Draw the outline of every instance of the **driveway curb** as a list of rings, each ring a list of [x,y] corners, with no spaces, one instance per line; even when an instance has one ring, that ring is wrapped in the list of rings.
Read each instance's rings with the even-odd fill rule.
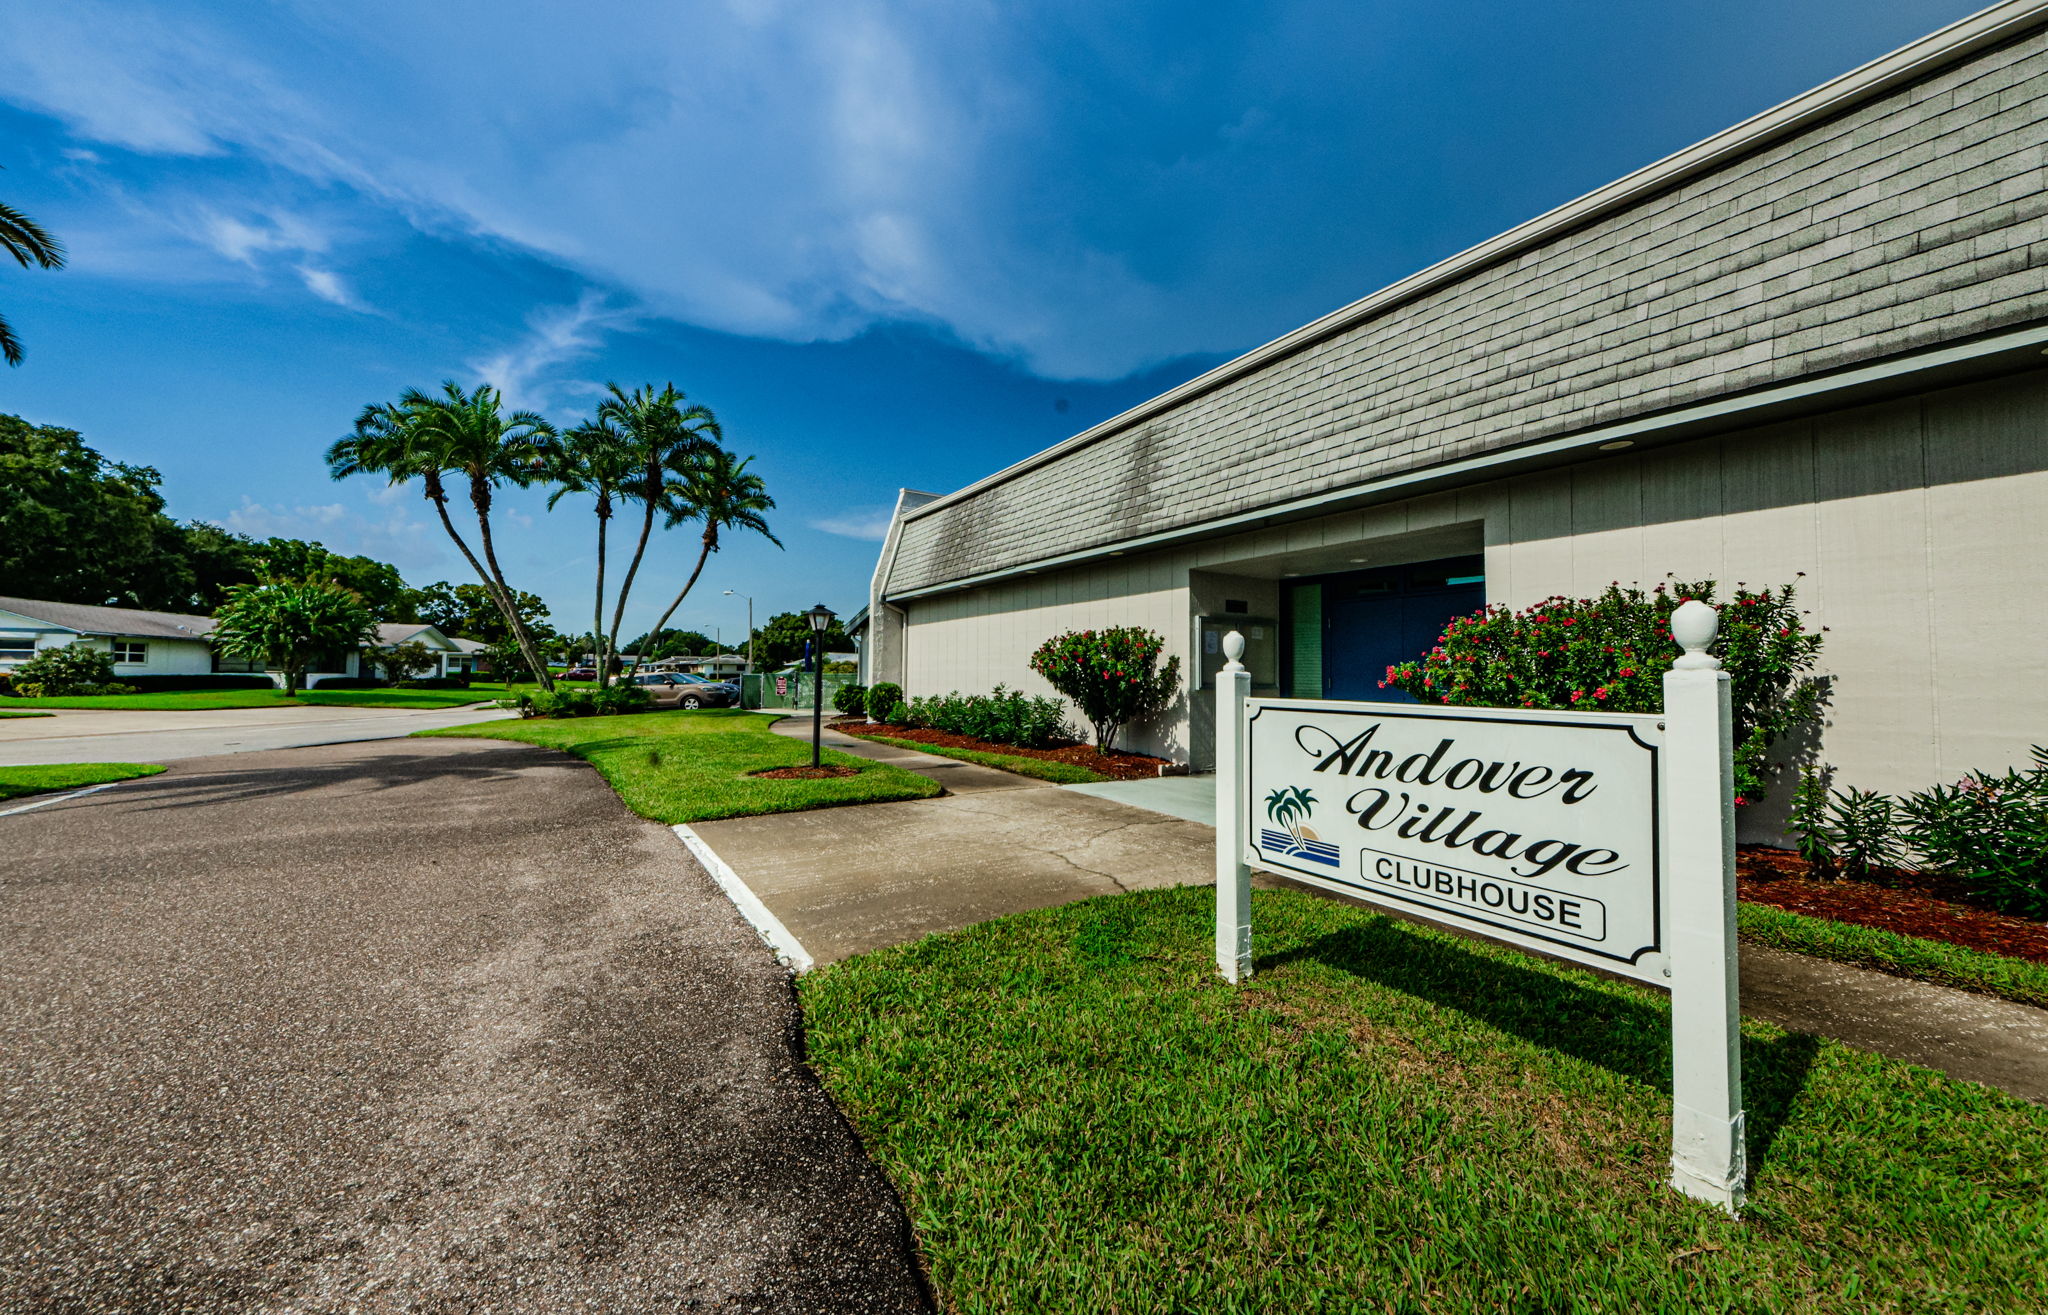
[[[674,824],[671,829],[692,855],[706,870],[742,916],[783,965],[799,976],[808,973],[815,965],[812,956],[726,862],[688,824]]]

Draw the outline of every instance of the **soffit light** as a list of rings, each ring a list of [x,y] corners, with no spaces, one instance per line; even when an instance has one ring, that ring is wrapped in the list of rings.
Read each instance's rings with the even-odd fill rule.
[[[1618,451],[1634,446],[1633,440],[1620,440],[1599,445],[1599,451]]]

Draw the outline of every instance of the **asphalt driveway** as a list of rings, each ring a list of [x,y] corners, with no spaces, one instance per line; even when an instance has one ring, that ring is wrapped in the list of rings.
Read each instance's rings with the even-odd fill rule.
[[[0,766],[117,761],[165,763],[186,758],[403,737],[419,730],[505,718],[514,715],[490,705],[442,710],[309,706],[215,710],[61,709],[46,717],[0,719]]]
[[[0,822],[0,1309],[11,1311],[370,1311],[917,1310],[924,1305],[900,1208],[800,1058],[800,1023],[785,975],[669,832],[628,814],[594,771],[552,751],[498,742],[434,740],[357,744],[210,759]]]

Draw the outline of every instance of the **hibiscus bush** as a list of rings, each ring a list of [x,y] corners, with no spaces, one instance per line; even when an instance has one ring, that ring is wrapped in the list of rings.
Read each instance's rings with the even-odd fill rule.
[[[1158,663],[1165,641],[1155,632],[1134,626],[1063,633],[1047,640],[1031,655],[1030,667],[1073,703],[1092,727],[1097,750],[1110,753],[1123,727],[1158,714],[1173,701],[1179,686],[1179,657]]]
[[[1437,704],[1654,713],[1662,710],[1662,677],[1681,652],[1670,633],[1670,614],[1685,600],[1717,601],[1715,581],[1660,583],[1650,590],[1613,584],[1595,598],[1553,597],[1519,611],[1496,605],[1451,621],[1429,654],[1388,668],[1380,687],[1402,690],[1422,702]],[[1771,746],[1819,716],[1826,688],[1811,675],[1823,635],[1806,627],[1791,584],[1754,591],[1739,585],[1721,609],[1721,628],[1713,650],[1730,674],[1734,717],[1736,803],[1754,803],[1768,791],[1779,767],[1770,758]]]

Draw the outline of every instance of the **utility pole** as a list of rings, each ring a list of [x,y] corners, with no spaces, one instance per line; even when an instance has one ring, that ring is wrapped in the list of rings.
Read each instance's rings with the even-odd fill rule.
[[[746,599],[748,607],[748,625],[747,662],[748,670],[752,672],[754,665],[754,636],[753,613],[753,598],[748,595],[740,594],[730,588],[723,591],[725,596],[739,596]]]

